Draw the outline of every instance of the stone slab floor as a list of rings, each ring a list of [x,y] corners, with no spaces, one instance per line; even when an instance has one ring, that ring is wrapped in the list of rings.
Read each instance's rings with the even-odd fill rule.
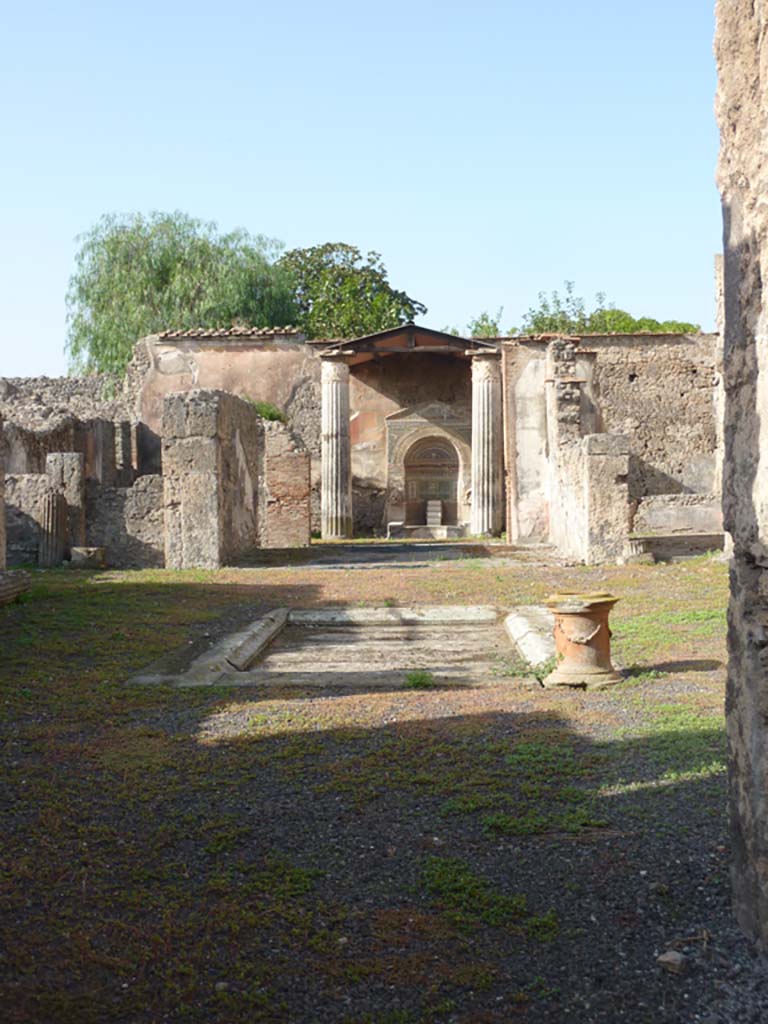
[[[726,566],[706,557],[681,565],[595,569],[483,557],[359,568],[295,566],[200,572],[36,571],[28,599],[0,610],[0,793],[4,815],[0,870],[0,1004],[4,1021],[68,1024],[267,1021],[295,1024],[505,1024],[509,1022],[719,1022],[764,1020],[766,973],[733,927],[729,902],[723,711]],[[499,634],[441,628],[421,650],[402,629],[392,630],[386,670],[343,631],[286,635],[272,653],[285,685],[232,687],[127,686],[124,680],[172,648],[199,649],[278,607],[360,609],[417,604],[523,606],[559,589],[609,589],[622,598],[613,615],[616,655],[628,671],[626,682],[597,695],[525,689],[518,668],[493,676]],[[369,682],[397,664],[397,672],[432,671],[424,690]],[[682,954],[682,973],[669,973],[656,960],[667,950]],[[306,686],[304,662],[327,676],[323,686]],[[439,676],[453,665],[464,685]]]
[[[475,685],[497,681],[503,673],[510,674],[510,665],[520,663],[501,625],[472,624],[420,625],[405,626],[367,626],[351,625],[329,626],[287,626],[247,675],[254,684],[345,687],[359,689],[403,686],[414,673],[429,673],[434,684]]]

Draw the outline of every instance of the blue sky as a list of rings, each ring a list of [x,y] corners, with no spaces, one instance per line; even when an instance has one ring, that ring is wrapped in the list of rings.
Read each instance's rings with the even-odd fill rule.
[[[589,301],[598,290],[635,315],[689,319],[713,329],[713,255],[722,244],[719,206],[714,181],[717,139],[714,115],[713,12],[700,0],[647,0],[642,4],[567,0],[458,3],[392,0],[386,4],[339,2],[234,2],[39,3],[30,9],[4,0],[2,18],[0,173],[0,307],[2,314],[1,376],[65,372],[65,294],[79,235],[106,212],[174,210],[281,239],[289,248],[341,240],[382,253],[392,283],[428,305],[427,326],[465,325],[475,314],[504,306],[503,327],[517,324],[541,290],[551,291],[569,278]]]

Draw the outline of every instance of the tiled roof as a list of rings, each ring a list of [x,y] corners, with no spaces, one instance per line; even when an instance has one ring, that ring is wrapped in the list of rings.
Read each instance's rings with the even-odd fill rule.
[[[244,327],[239,326],[224,329],[196,328],[160,332],[157,336],[161,339],[200,338],[253,337],[277,337],[302,335],[302,330],[291,326],[268,328]]]

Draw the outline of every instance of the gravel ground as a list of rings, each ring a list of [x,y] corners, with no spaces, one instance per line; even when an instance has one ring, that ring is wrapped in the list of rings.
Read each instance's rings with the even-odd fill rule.
[[[483,687],[248,689],[224,692],[124,687],[117,682],[163,652],[162,629],[196,649],[257,614],[257,600],[230,600],[226,586],[169,585],[170,576],[87,587],[62,574],[60,586],[6,612],[0,626],[8,673],[0,719],[4,831],[0,865],[0,1001],[5,1019],[16,1024],[133,1024],[261,1021],[306,1024],[504,1024],[515,1021],[678,1024],[768,1021],[768,970],[735,928],[730,908],[722,710],[723,681],[719,569],[703,566],[615,576],[628,599],[616,630],[631,669],[626,683],[599,694],[545,692],[511,674]],[[512,594],[514,578],[495,565],[487,577],[474,565],[461,577],[432,568],[406,594],[447,579],[469,604],[494,585]],[[289,580],[270,568],[254,579],[260,607],[291,601],[306,579]],[[335,571],[311,593],[318,604],[360,592]],[[391,580],[370,576],[369,590],[399,597]],[[682,954],[680,974],[658,965],[659,955]],[[199,608],[219,601],[221,621],[205,620]]]

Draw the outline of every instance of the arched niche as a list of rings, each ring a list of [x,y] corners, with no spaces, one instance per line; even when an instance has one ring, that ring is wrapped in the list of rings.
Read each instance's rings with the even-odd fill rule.
[[[442,503],[442,520],[444,525],[458,525],[458,492],[460,472],[460,460],[458,450],[446,436],[433,435],[420,438],[412,443],[405,453],[403,462],[405,491],[405,525],[422,525],[426,523],[427,502],[438,500]]]

